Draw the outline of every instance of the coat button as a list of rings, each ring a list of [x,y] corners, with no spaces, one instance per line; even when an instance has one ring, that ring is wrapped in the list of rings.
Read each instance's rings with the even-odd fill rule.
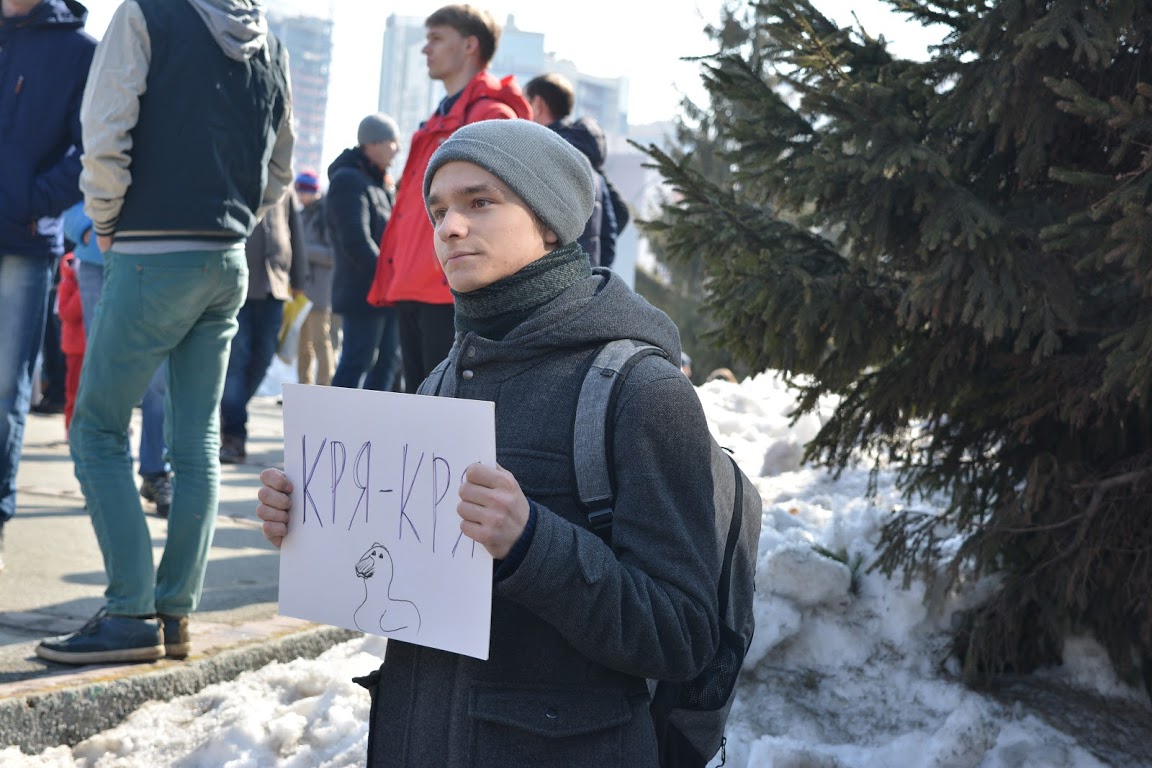
[[[474,378],[474,372],[469,369],[462,371],[462,378],[466,380],[470,380]]]
[[[553,708],[548,708],[545,713],[546,717],[549,719],[554,719],[558,718],[558,712]]]
[[[474,359],[477,353],[475,347],[469,347],[467,350],[467,356]]]

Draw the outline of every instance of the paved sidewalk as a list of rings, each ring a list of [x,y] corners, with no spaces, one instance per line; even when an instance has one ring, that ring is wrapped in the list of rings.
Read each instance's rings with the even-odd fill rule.
[[[332,645],[359,634],[277,615],[278,553],[263,537],[254,513],[259,471],[268,466],[282,466],[282,419],[275,397],[256,397],[251,405],[247,464],[222,466],[219,515],[199,611],[191,617],[192,655],[185,661],[165,660],[152,664],[73,667],[42,661],[33,652],[42,637],[74,631],[103,606],[104,573],[101,556],[73,471],[61,416],[29,415],[18,481],[18,513],[5,528],[5,570],[0,575],[0,748],[13,744],[33,753],[61,743],[73,744],[116,723],[146,700],[188,693],[274,661],[316,655]],[[158,563],[168,524],[145,502]],[[135,435],[139,434],[138,410],[134,422]]]

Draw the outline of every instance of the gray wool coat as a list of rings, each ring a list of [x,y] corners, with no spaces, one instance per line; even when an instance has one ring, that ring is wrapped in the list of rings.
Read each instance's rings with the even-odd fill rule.
[[[675,365],[657,356],[646,356],[630,371],[618,400],[613,465],[618,487],[611,548],[588,529],[587,519],[576,498],[571,455],[576,400],[581,381],[599,345],[613,338],[633,338],[662,347],[672,360],[679,360],[680,346],[676,326],[608,270],[597,270],[536,312],[500,342],[469,333],[458,336],[450,354],[455,370],[442,389],[458,397],[494,401],[498,463],[513,473],[537,509],[536,528],[524,557],[512,574],[494,582],[490,659],[486,661],[391,640],[381,669],[366,682],[373,694],[368,766],[383,766],[656,768],[658,761],[646,679],[679,680],[694,678],[713,655],[718,643],[716,582],[720,566],[715,539],[708,428],[696,391]]]
[[[308,271],[304,289],[307,297],[312,303],[312,309],[322,311],[331,310],[334,255],[334,250],[329,237],[325,210],[326,200],[322,196],[300,210],[300,218],[308,267]]]

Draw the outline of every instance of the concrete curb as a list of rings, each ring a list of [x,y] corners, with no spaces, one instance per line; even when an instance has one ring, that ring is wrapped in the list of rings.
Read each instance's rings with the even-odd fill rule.
[[[115,726],[146,702],[195,693],[212,684],[233,680],[243,672],[258,669],[274,661],[286,662],[299,658],[314,658],[336,644],[362,636],[360,632],[325,626],[310,626],[304,629],[220,652],[187,662],[161,662],[161,668],[127,665],[101,668],[101,677],[81,684],[21,695],[0,700],[0,744],[17,746],[26,753],[35,754],[53,746],[64,745],[72,746],[95,734]]]

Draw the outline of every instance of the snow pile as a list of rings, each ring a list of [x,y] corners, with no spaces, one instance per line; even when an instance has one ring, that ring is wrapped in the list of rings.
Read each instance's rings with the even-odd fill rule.
[[[757,569],[756,631],[729,724],[725,765],[740,768],[1096,768],[1105,765],[1085,749],[1090,729],[1083,710],[1074,713],[1072,727],[1057,731],[1020,703],[1010,707],[958,684],[946,630],[952,611],[965,605],[957,598],[931,613],[924,600],[926,585],[915,581],[909,588],[867,568],[875,559],[881,528],[891,510],[903,503],[889,475],[879,474],[876,493],[867,497],[868,468],[849,469],[834,481],[826,472],[799,464],[803,444],[815,434],[831,405],[790,425],[794,394],[776,376],[762,375],[739,384],[715,381],[698,389],[712,429],[757,485],[766,506]],[[384,651],[384,640],[370,637],[340,645],[317,659],[272,665],[188,697],[146,705],[121,725],[69,749],[61,746],[31,758],[11,748],[0,752],[1,768],[43,767],[130,768],[176,764],[188,768],[344,767],[362,765],[367,740],[368,695],[349,680],[374,668]],[[1083,638],[1070,638],[1064,667],[1036,676],[1127,710],[1149,712],[1146,695],[1117,682],[1098,644]],[[1137,756],[1115,765],[1152,765]]]
[[[368,636],[334,647],[315,659],[271,664],[260,670],[243,674],[233,681],[209,686],[197,693],[168,701],[147,703],[116,727],[87,739],[71,749],[57,746],[36,757],[21,756],[15,746],[0,752],[0,767],[34,766],[46,768],[140,768],[180,764],[186,768],[250,767],[314,768],[363,765],[370,703],[367,691],[350,681],[378,666],[387,642],[382,638]]]
[[[867,499],[868,467],[848,470],[834,482],[826,472],[800,466],[797,456],[833,407],[831,403],[789,428],[793,399],[779,377],[763,375],[739,385],[714,381],[699,389],[718,442],[735,449],[736,459],[755,482],[766,506],[757,567],[756,630],[729,725],[725,764],[758,768],[941,768],[960,765],[987,768],[1086,768],[1105,765],[1067,736],[1028,714],[1010,709],[961,685],[949,655],[948,622],[953,611],[965,606],[958,599],[930,614],[923,581],[904,589],[899,579],[866,572],[876,558],[881,529],[891,511],[904,503],[888,474],[880,473],[876,493]],[[1098,644],[1081,638],[1068,647],[1069,658],[1091,660],[1063,671],[1063,680],[1101,693],[1140,702],[1140,694],[1116,681]]]

